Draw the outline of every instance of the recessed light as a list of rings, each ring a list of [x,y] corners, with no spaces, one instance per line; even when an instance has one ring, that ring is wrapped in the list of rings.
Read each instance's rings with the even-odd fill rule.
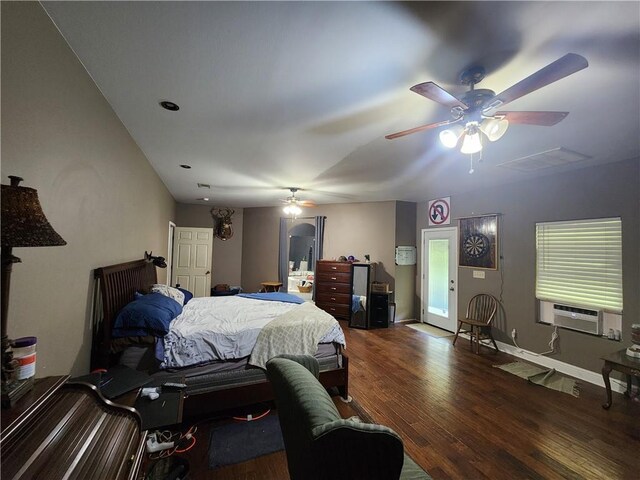
[[[172,111],[178,111],[180,107],[177,104],[170,101],[162,101],[161,100],[160,105],[167,110]]]
[[[186,169],[190,169],[193,168],[189,165],[185,164],[181,164],[180,167]]]

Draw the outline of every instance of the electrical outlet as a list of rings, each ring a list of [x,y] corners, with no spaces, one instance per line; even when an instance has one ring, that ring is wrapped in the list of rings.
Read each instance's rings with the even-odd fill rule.
[[[514,340],[516,338],[517,334],[517,332],[515,328],[513,330],[512,328],[511,336]]]
[[[485,279],[485,271],[473,270],[472,275],[473,278],[481,279]]]

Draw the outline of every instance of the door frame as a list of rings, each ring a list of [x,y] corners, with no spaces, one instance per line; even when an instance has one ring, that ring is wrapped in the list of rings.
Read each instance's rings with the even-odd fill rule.
[[[173,256],[174,234],[176,225],[173,221],[169,221],[168,236],[168,246],[166,264],[167,262],[167,272],[166,285],[171,286],[172,275],[173,267]]]
[[[420,313],[420,323],[427,324],[426,306],[428,301],[428,288],[427,243],[431,234],[453,233],[453,252],[449,259],[450,265],[454,265],[453,269],[449,268],[453,273],[454,289],[452,297],[450,295],[449,316],[455,318],[454,331],[457,327],[458,317],[457,318],[458,304],[458,248],[459,234],[458,227],[439,227],[441,228],[422,229],[421,234],[421,243],[422,253],[421,266]]]

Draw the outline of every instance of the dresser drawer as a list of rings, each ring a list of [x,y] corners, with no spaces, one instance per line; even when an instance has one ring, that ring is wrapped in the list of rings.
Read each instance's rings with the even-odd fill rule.
[[[350,296],[351,292],[351,287],[350,283],[332,283],[316,282],[316,293],[336,294],[346,294]]]
[[[351,274],[352,267],[351,263],[343,262],[326,262],[319,261],[317,264],[316,272],[338,272]]]
[[[324,303],[316,302],[316,306],[324,310],[330,314],[337,318],[350,319],[350,305],[342,305],[331,303]]]
[[[327,293],[316,293],[316,303],[328,304],[331,303],[350,306],[351,302],[351,295],[347,294]]]
[[[324,283],[342,283],[346,284],[351,285],[351,273],[317,272],[315,276],[317,284],[319,280],[319,282]]]

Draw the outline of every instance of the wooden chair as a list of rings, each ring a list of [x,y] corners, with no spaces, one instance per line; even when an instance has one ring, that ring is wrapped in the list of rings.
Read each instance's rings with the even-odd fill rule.
[[[470,299],[467,309],[465,319],[459,319],[458,326],[453,342],[454,346],[460,332],[470,334],[470,345],[473,350],[473,342],[475,336],[475,353],[479,355],[480,345],[480,339],[490,338],[496,351],[499,351],[491,332],[491,324],[497,311],[498,305],[497,299],[491,295],[487,294],[478,294]],[[461,329],[465,324],[469,326],[469,329]]]

